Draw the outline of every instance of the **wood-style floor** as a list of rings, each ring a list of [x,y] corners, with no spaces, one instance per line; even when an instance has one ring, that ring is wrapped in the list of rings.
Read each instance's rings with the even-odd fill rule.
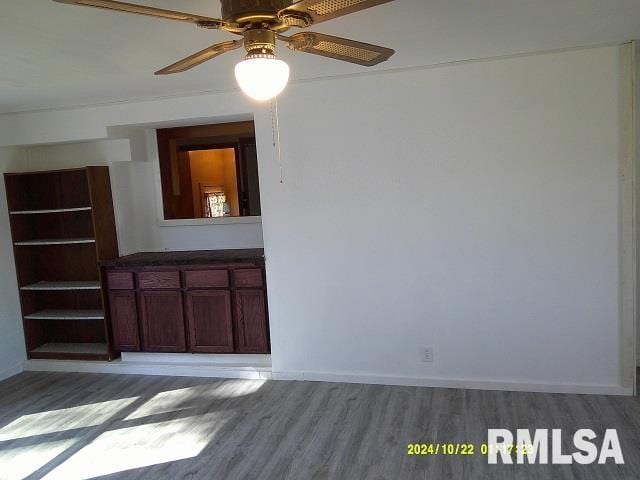
[[[71,480],[76,478],[131,479],[299,480],[316,479],[380,480],[433,479],[640,479],[640,402],[637,398],[500,392],[302,382],[256,381],[31,372],[22,374],[0,383],[0,478],[57,479]],[[617,428],[626,465],[488,465],[483,455],[413,457],[407,456],[407,443],[472,443],[479,445],[486,442],[487,428],[562,428],[565,432],[565,452],[576,429],[593,428],[601,439],[605,428]]]

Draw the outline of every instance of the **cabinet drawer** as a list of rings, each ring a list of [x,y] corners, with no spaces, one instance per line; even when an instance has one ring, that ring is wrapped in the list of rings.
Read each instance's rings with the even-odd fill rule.
[[[263,286],[263,275],[261,269],[239,269],[234,271],[234,278],[236,287],[258,287],[258,288]]]
[[[180,289],[180,275],[178,271],[171,271],[167,272],[142,272],[138,274],[138,282],[140,289],[146,290],[153,289]]]
[[[108,272],[107,274],[108,288],[112,290],[134,290],[133,272]]]
[[[217,287],[221,288],[225,288],[229,286],[229,278],[227,270],[203,270],[195,271],[185,271],[185,286],[188,288],[213,288]]]

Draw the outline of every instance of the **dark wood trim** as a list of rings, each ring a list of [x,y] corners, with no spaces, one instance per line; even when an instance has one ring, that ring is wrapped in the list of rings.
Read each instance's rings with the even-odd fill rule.
[[[248,138],[240,138],[236,148],[236,169],[237,175],[239,200],[241,216],[261,216],[261,205],[259,184],[259,180],[257,172],[253,176],[249,171],[249,166],[254,164],[257,170],[257,149],[255,136]],[[255,159],[250,158],[246,150],[253,147]],[[252,183],[252,179],[258,183],[254,185]]]
[[[191,143],[183,145],[177,147],[179,151],[185,151],[189,152],[193,151],[212,150],[218,150],[235,148],[237,146],[239,138],[232,136],[230,137],[221,137],[212,142],[211,143],[211,139],[205,139],[207,143]]]
[[[10,172],[4,173],[4,177],[23,176],[35,175],[48,174],[62,173],[77,172],[81,172],[86,171],[86,167],[76,167],[78,168],[61,169],[57,169],[42,171],[30,171],[14,172]]]

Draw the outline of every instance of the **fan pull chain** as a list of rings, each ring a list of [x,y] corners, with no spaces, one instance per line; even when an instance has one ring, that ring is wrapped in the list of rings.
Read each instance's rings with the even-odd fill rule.
[[[282,160],[280,140],[279,118],[277,97],[272,100],[270,104],[271,108],[272,126],[272,136],[273,146],[277,153],[280,178],[280,183],[284,185],[284,170]]]

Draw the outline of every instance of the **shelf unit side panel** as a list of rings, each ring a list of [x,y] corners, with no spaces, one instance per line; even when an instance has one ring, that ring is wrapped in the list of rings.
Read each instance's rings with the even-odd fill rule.
[[[99,262],[116,258],[119,256],[118,242],[110,178],[108,167],[87,167],[87,175],[92,211],[93,230],[95,235],[96,242],[97,258]]]

